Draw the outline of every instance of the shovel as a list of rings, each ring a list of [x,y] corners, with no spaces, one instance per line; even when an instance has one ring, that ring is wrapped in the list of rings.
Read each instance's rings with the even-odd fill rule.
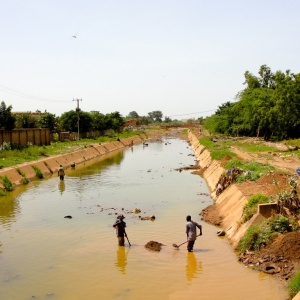
[[[187,240],[186,242],[184,242],[179,245],[178,245],[174,243],[172,246],[178,249],[179,249],[180,246],[188,242]],[[201,235],[200,234],[198,235],[197,236],[197,237]]]
[[[127,235],[127,232],[126,234],[126,238],[128,242],[130,248],[131,245]]]

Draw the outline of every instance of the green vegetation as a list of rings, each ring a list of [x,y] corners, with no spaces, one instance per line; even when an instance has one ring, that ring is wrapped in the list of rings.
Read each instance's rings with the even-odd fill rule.
[[[245,142],[242,140],[233,140],[232,145],[235,147],[243,149],[245,151],[255,153],[262,152],[266,152],[270,151],[274,152],[278,152],[278,149],[275,147],[269,146],[263,143],[260,143],[259,141],[255,143]]]
[[[242,223],[244,223],[252,218],[252,217],[257,211],[258,206],[259,204],[268,203],[270,202],[270,198],[264,195],[260,194],[256,194],[256,195],[251,196],[248,200],[243,209]]]
[[[290,297],[293,298],[300,290],[300,271],[299,271],[289,280],[288,285],[288,289]]]
[[[21,181],[24,185],[29,183],[29,181],[26,176],[24,172],[23,172],[18,168],[16,168],[16,170],[22,177]]]
[[[42,172],[38,167],[34,166],[32,166],[35,171],[36,175],[39,179],[43,179],[44,177],[43,173]]]
[[[3,185],[5,189],[5,190],[10,191],[14,190],[13,189],[13,185],[10,179],[5,175],[3,176],[1,176],[1,178]]]
[[[297,230],[299,229],[294,220],[283,216],[277,215],[265,221],[259,225],[253,225],[248,229],[243,237],[240,241],[238,245],[238,251],[242,253],[247,250],[252,251],[258,251],[261,247],[269,244],[278,233],[286,232],[292,230]]]
[[[235,157],[236,155],[235,153],[229,150],[230,148],[230,146],[227,140],[215,142],[210,138],[206,137],[199,139],[200,144],[206,147],[206,149],[210,151],[212,159],[215,160],[220,160],[225,157],[229,156],[231,157]]]
[[[81,139],[77,141],[53,142],[48,146],[35,146],[29,145],[20,149],[0,150],[0,168],[10,167],[27,162],[33,161],[41,158],[56,155],[63,154],[82,149],[90,145],[113,141],[116,141],[118,137],[121,139],[131,137],[137,135],[143,134],[143,131],[128,131],[126,130],[120,133],[109,132],[105,135],[92,139]]]
[[[253,136],[262,137],[266,140],[272,139],[279,140],[294,138],[299,138],[300,134],[300,107],[298,104],[300,101],[300,74],[292,73],[289,69],[285,72],[279,71],[272,73],[271,69],[266,65],[262,65],[258,72],[259,76],[255,76],[248,71],[244,73],[245,81],[245,89],[238,93],[235,102],[226,102],[219,107],[215,114],[205,119],[204,125],[211,133],[235,136]]]
[[[224,167],[227,169],[234,168],[239,168],[248,172],[245,172],[241,174],[236,177],[236,181],[240,183],[245,181],[247,180],[254,181],[258,180],[261,176],[275,169],[274,167],[268,164],[265,164],[254,161],[241,161],[234,159],[227,162]]]

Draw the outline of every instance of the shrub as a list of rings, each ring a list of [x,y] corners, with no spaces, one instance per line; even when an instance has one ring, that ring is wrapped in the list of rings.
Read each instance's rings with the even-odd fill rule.
[[[13,189],[13,185],[10,179],[5,175],[3,176],[1,176],[2,181],[3,183],[3,187],[4,185],[5,190],[10,191],[14,190]]]
[[[277,215],[267,220],[261,224],[252,226],[248,229],[243,237],[240,241],[238,245],[238,251],[243,252],[247,250],[253,251],[251,250],[257,251],[264,245],[268,245],[278,233],[281,233],[292,230],[293,226],[290,225],[293,220],[290,221],[289,219],[281,215]],[[294,229],[298,229],[296,227]]]
[[[266,196],[261,194],[256,194],[249,198],[243,209],[242,223],[244,223],[252,218],[252,217],[257,211],[258,204],[267,203],[271,202],[270,201],[269,197]]]
[[[29,181],[26,177],[22,177],[21,181],[23,185],[24,184],[25,185],[29,183]]]
[[[38,167],[34,166],[32,166],[35,171],[37,177],[40,179],[44,178],[44,176],[42,172]]]
[[[288,284],[288,290],[291,297],[292,299],[300,290],[300,271],[298,271],[290,280]]]
[[[257,249],[256,242],[257,242],[260,230],[259,226],[251,226],[247,231],[243,237],[240,241],[238,245],[238,250],[243,253],[244,252],[247,250],[257,250],[260,248]]]
[[[0,197],[5,196],[6,196],[6,194],[4,190],[0,189]],[[1,245],[1,244],[0,243],[0,245]]]
[[[9,143],[11,142],[3,142],[3,143],[0,147],[0,151],[5,150],[11,150],[12,148],[11,144]]]
[[[282,233],[290,230],[290,223],[288,218],[283,216],[274,216],[276,217],[272,218],[268,221],[268,225],[273,232],[278,232]]]

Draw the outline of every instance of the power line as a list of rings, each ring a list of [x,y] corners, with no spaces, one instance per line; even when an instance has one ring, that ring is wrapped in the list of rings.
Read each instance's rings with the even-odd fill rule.
[[[170,117],[183,116],[197,114],[209,112],[215,111],[217,109],[212,109],[214,110],[210,110],[198,112],[190,113],[182,114],[167,116]]]
[[[36,101],[45,102],[68,102],[70,101],[60,100],[56,100],[48,98],[36,96],[25,92],[19,91],[15,89],[0,84],[0,90],[1,90],[6,93],[10,94],[24,98],[29,99]]]

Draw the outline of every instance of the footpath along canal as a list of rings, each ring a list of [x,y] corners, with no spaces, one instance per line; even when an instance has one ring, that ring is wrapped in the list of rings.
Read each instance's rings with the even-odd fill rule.
[[[56,175],[44,180],[30,182],[29,186],[22,186],[0,200],[0,299],[71,299],[152,299],[159,300],[192,298],[211,300],[215,299],[232,300],[241,299],[282,300],[287,299],[287,292],[277,280],[269,275],[251,270],[239,263],[227,240],[216,235],[218,228],[200,221],[200,211],[212,203],[205,181],[198,175],[192,174],[192,170],[184,170],[180,172],[176,169],[194,165],[195,161],[192,150],[188,143],[174,135],[148,141],[146,145],[140,144],[110,153],[105,160],[94,160],[67,170],[65,181],[61,183]],[[196,240],[194,252],[188,253],[184,244],[178,250],[171,245],[186,242],[185,219],[188,214],[203,226],[203,235]],[[124,214],[131,247],[126,243],[125,247],[119,247],[112,225],[120,212]],[[154,241],[164,244],[159,252],[151,251],[144,246],[150,241]],[[141,220],[140,217],[155,215],[155,221]],[[139,214],[130,212],[136,208],[142,210]]]

